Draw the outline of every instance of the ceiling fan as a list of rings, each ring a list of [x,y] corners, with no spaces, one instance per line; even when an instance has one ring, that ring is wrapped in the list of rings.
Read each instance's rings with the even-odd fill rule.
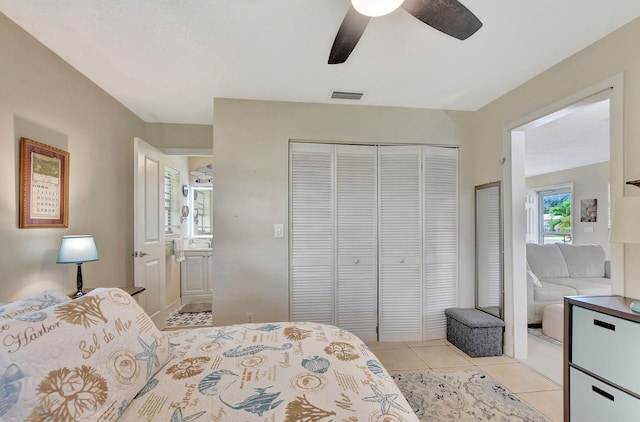
[[[381,16],[389,13],[401,7],[413,16],[430,26],[448,35],[461,40],[465,40],[476,32],[483,25],[476,16],[457,0],[351,0],[352,3],[338,31],[329,56],[328,64],[337,64],[345,62],[355,47],[365,30],[367,25],[372,17]]]

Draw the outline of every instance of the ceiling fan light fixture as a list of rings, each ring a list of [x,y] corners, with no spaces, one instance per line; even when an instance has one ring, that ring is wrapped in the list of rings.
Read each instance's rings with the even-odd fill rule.
[[[366,16],[375,17],[386,15],[394,11],[400,7],[404,0],[351,0],[353,7],[360,13]]]

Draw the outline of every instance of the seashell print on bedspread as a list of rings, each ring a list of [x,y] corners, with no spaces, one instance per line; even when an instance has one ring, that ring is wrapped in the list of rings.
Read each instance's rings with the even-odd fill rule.
[[[119,289],[97,289],[77,300],[69,301],[62,297],[52,301],[50,293],[30,298],[28,303],[11,304],[0,321],[0,421],[214,421],[327,422],[414,421],[418,420],[389,375],[369,348],[355,335],[333,326],[307,322],[280,322],[213,327],[175,331],[159,331],[145,312],[130,295]]]
[[[245,324],[222,327],[211,327],[169,332],[169,342],[173,347],[173,358],[153,378],[151,383],[129,405],[119,420],[128,421],[181,420],[200,421],[319,421],[418,421],[410,407],[374,354],[357,336],[333,326],[313,323],[278,322],[269,324]]]

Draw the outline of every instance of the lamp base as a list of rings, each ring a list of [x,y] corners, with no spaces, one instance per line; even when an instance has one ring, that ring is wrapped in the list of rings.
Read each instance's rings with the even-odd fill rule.
[[[77,263],[77,292],[73,295],[72,299],[75,299],[80,297],[84,295],[83,291],[83,280],[82,276],[81,265],[83,263]]]
[[[87,294],[82,291],[83,290],[79,290],[71,296],[71,299],[76,299],[85,295]]]

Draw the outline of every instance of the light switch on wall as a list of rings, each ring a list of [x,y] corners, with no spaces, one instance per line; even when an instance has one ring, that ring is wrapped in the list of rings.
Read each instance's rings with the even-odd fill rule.
[[[594,231],[594,230],[593,226],[584,226],[584,228],[583,228],[585,233],[593,233]]]
[[[284,238],[284,224],[274,224],[274,238]]]

